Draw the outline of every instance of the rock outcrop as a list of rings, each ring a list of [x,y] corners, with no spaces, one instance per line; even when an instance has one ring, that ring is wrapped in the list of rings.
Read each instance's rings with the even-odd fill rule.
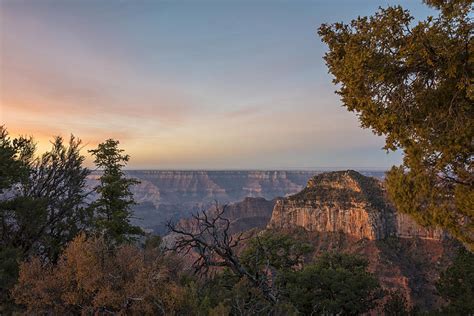
[[[356,171],[349,170],[318,174],[310,179],[306,187],[300,192],[277,201],[268,228],[289,229],[296,227],[302,227],[309,231],[326,232],[341,232],[359,239],[365,238],[371,240],[384,239],[391,236],[410,238],[414,237],[432,239],[436,240],[442,238],[443,234],[441,230],[423,228],[417,224],[407,215],[398,213],[388,200],[382,182],[374,178],[364,176]]]

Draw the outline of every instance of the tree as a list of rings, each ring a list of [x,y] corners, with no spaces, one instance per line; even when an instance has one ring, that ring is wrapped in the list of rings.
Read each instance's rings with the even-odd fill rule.
[[[211,268],[227,268],[240,279],[245,278],[256,288],[262,291],[263,297],[272,303],[276,303],[278,299],[272,289],[271,284],[257,272],[251,270],[242,263],[238,255],[237,250],[243,241],[249,238],[242,233],[233,236],[229,233],[230,221],[223,216],[226,206],[221,208],[216,202],[215,211],[209,214],[205,211],[193,215],[194,225],[189,229],[184,229],[171,223],[167,224],[169,230],[174,236],[174,241],[167,249],[181,254],[194,256],[193,266],[196,273],[207,274]]]
[[[449,302],[447,306],[443,310],[444,313],[461,315],[470,315],[474,313],[474,254],[461,248],[452,265],[445,270],[441,275],[437,284],[437,288],[441,296]]]
[[[173,239],[173,243],[170,249],[189,256],[194,260],[193,265],[197,272],[215,272],[204,285],[200,298],[201,306],[205,305],[208,311],[214,308],[227,309],[232,315],[277,314],[285,315],[301,313],[307,315],[312,313],[359,314],[371,310],[379,296],[379,285],[375,277],[367,271],[367,261],[354,256],[334,254],[320,257],[314,264],[305,265],[305,257],[313,248],[303,241],[277,231],[265,231],[253,236],[244,236],[243,234],[229,235],[230,222],[224,217],[225,207],[221,208],[216,205],[217,212],[202,212],[194,215],[193,225],[182,228],[169,224]]]
[[[265,231],[251,239],[249,243],[242,253],[241,257],[244,264],[253,270],[270,269],[274,271],[288,271],[299,267],[303,265],[305,256],[312,252],[313,248],[309,243],[293,238],[293,236],[276,231]]]
[[[106,240],[118,244],[131,241],[143,233],[140,227],[132,225],[130,221],[132,214],[131,206],[135,204],[130,188],[133,185],[139,183],[136,180],[127,178],[122,169],[129,160],[129,155],[123,154],[124,150],[118,148],[119,142],[115,140],[109,139],[98,145],[97,149],[89,151],[95,158],[94,162],[98,168],[102,169],[102,174],[100,177],[100,183],[95,189],[100,196],[92,205],[95,215],[95,222],[96,230],[105,236]]]
[[[365,313],[375,307],[375,303],[379,296],[379,285],[377,279],[367,271],[368,261],[354,256],[343,254],[326,254],[316,260],[316,263],[305,266],[301,271],[291,271],[286,274],[285,278],[287,295],[289,299],[295,306],[299,313],[306,315],[319,315],[323,314],[338,315],[357,315]]]
[[[390,316],[408,316],[416,313],[412,310],[411,310],[404,294],[397,290],[388,291],[386,295],[387,299],[383,306],[383,311],[385,315]]]
[[[191,225],[184,228],[168,223],[169,229],[173,240],[167,249],[183,255],[188,255],[193,261],[195,272],[208,278],[203,287],[205,292],[200,294],[201,306],[207,313],[215,308],[228,310],[233,315],[278,314],[287,314],[286,312],[294,310],[291,305],[286,305],[285,298],[281,296],[278,280],[281,270],[288,269],[302,263],[303,255],[307,253],[309,248],[307,244],[300,244],[289,236],[272,232],[265,232],[258,236],[253,236],[252,232],[246,234],[242,233],[231,235],[230,230],[230,222],[225,216],[226,206],[220,207],[217,203],[213,209],[195,214]],[[245,245],[246,240],[250,244]]]
[[[85,180],[89,171],[82,166],[84,158],[80,153],[81,141],[72,136],[67,147],[61,137],[56,137],[52,143],[52,149],[39,157],[36,156],[36,148],[32,138],[22,137],[11,139],[5,127],[0,128],[0,257],[5,258],[0,261],[0,297],[8,299],[9,295],[9,290],[16,280],[18,271],[18,262],[32,255],[39,255],[45,261],[56,261],[62,249],[80,230],[87,229],[90,217],[85,205],[85,199],[87,195],[85,191]]]
[[[4,126],[0,126],[0,193],[4,193],[4,190],[8,190],[15,184],[25,181],[28,177],[30,169],[31,160],[33,159],[36,148],[32,138],[21,137],[13,139],[10,138],[7,130]]]
[[[33,161],[31,165],[31,169],[28,180],[21,185],[22,196],[18,210],[22,212],[18,218],[24,228],[35,223],[41,223],[36,232],[30,236],[30,243],[21,247],[26,250],[36,242],[41,243],[39,251],[42,256],[47,256],[50,260],[55,261],[66,244],[72,240],[79,232],[89,229],[91,217],[86,204],[86,199],[89,194],[86,189],[86,179],[90,172],[83,165],[85,158],[80,152],[83,142],[71,135],[68,146],[64,145],[64,140],[60,137],[55,137],[52,143],[52,149]]]
[[[335,83],[339,85],[338,93],[344,105],[348,110],[356,112],[363,127],[371,128],[374,133],[386,136],[385,150],[401,149],[404,153],[403,165],[392,169],[387,176],[388,193],[400,211],[410,214],[421,224],[442,227],[467,245],[474,246],[474,176],[473,172],[474,126],[473,46],[472,0],[425,0],[426,4],[440,11],[438,17],[430,17],[415,24],[410,13],[399,6],[381,9],[371,17],[359,17],[348,25],[343,23],[323,24],[319,29],[319,34],[329,48],[324,58]]]
[[[0,125],[0,224],[0,260],[0,298],[0,312],[6,312],[7,304],[9,296],[8,291],[16,281],[18,274],[18,261],[22,254],[21,250],[13,246],[11,237],[12,231],[8,224],[11,221],[15,221],[15,212],[6,205],[8,200],[14,198],[13,186],[26,181],[29,174],[29,161],[33,155],[35,147],[31,138],[25,138],[11,139],[5,127]]]
[[[178,313],[181,308],[186,308],[186,288],[179,284],[181,264],[175,257],[164,256],[157,248],[148,247],[144,250],[129,244],[120,245],[111,249],[104,237],[94,237],[88,238],[83,233],[74,239],[65,249],[57,264],[44,263],[36,256],[21,264],[19,281],[13,291],[13,296],[17,304],[25,305],[28,314],[127,314],[166,315]]]

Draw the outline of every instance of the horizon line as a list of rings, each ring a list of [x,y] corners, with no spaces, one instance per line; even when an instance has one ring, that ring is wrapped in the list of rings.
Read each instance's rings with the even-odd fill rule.
[[[124,168],[125,171],[340,171],[344,170],[375,171],[387,171],[391,168],[377,167],[298,167],[291,167],[287,168],[214,168],[151,168]]]

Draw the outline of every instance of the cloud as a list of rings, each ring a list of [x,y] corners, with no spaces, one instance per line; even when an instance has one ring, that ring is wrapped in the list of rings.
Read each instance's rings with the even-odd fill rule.
[[[109,137],[121,140],[124,149],[131,154],[133,167],[188,167],[221,168],[230,167],[318,165],[333,161],[339,164],[345,160],[349,166],[352,158],[361,160],[365,150],[378,154],[383,140],[360,128],[356,116],[342,108],[320,58],[324,48],[313,36],[312,13],[306,10],[259,11],[239,3],[240,11],[229,10],[235,15],[232,21],[213,5],[214,12],[199,4],[200,16],[188,8],[188,16],[182,9],[189,4],[166,4],[167,11],[136,9],[109,4],[104,7],[100,1],[85,5],[80,2],[57,5],[40,4],[35,1],[20,1],[26,4],[0,9],[1,30],[0,65],[0,118],[14,134],[33,134],[46,146],[53,135],[67,136],[72,132],[91,146]],[[239,22],[248,12],[253,15],[248,24]],[[304,30],[299,29],[302,16],[306,18]],[[205,18],[213,15],[217,19],[210,23]]]

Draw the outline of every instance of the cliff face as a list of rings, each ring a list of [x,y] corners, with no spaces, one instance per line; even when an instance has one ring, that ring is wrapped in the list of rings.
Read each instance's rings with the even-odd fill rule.
[[[381,182],[374,178],[366,177],[354,171],[349,170],[335,172],[323,173],[315,176],[309,180],[307,186],[299,193],[277,201],[268,227],[272,228],[287,229],[297,227],[302,227],[309,231],[326,232],[341,232],[360,239],[365,238],[371,240],[384,239],[391,236],[410,238],[415,237],[431,239],[440,239],[444,234],[438,229],[427,229],[418,225],[407,215],[398,213],[388,200]]]
[[[384,288],[399,291],[404,294],[410,304],[415,304],[423,309],[437,308],[442,302],[437,293],[435,284],[440,272],[448,266],[456,248],[453,242],[446,238],[440,229],[429,229],[419,226],[409,215],[398,213],[388,200],[382,182],[374,178],[370,178],[349,170],[350,171],[333,172],[318,174],[309,180],[306,187],[299,193],[280,199],[276,202],[268,228],[290,231],[302,231],[307,234],[316,252],[334,251],[358,254],[368,259],[370,269],[377,277]]]
[[[126,173],[132,177],[152,183],[160,192],[160,199],[165,203],[185,203],[190,202],[194,203],[198,202],[200,203],[218,200],[223,203],[233,202],[242,200],[246,197],[262,197],[268,199],[272,199],[278,196],[284,196],[298,192],[303,188],[307,180],[317,172],[312,171],[130,171]]]

